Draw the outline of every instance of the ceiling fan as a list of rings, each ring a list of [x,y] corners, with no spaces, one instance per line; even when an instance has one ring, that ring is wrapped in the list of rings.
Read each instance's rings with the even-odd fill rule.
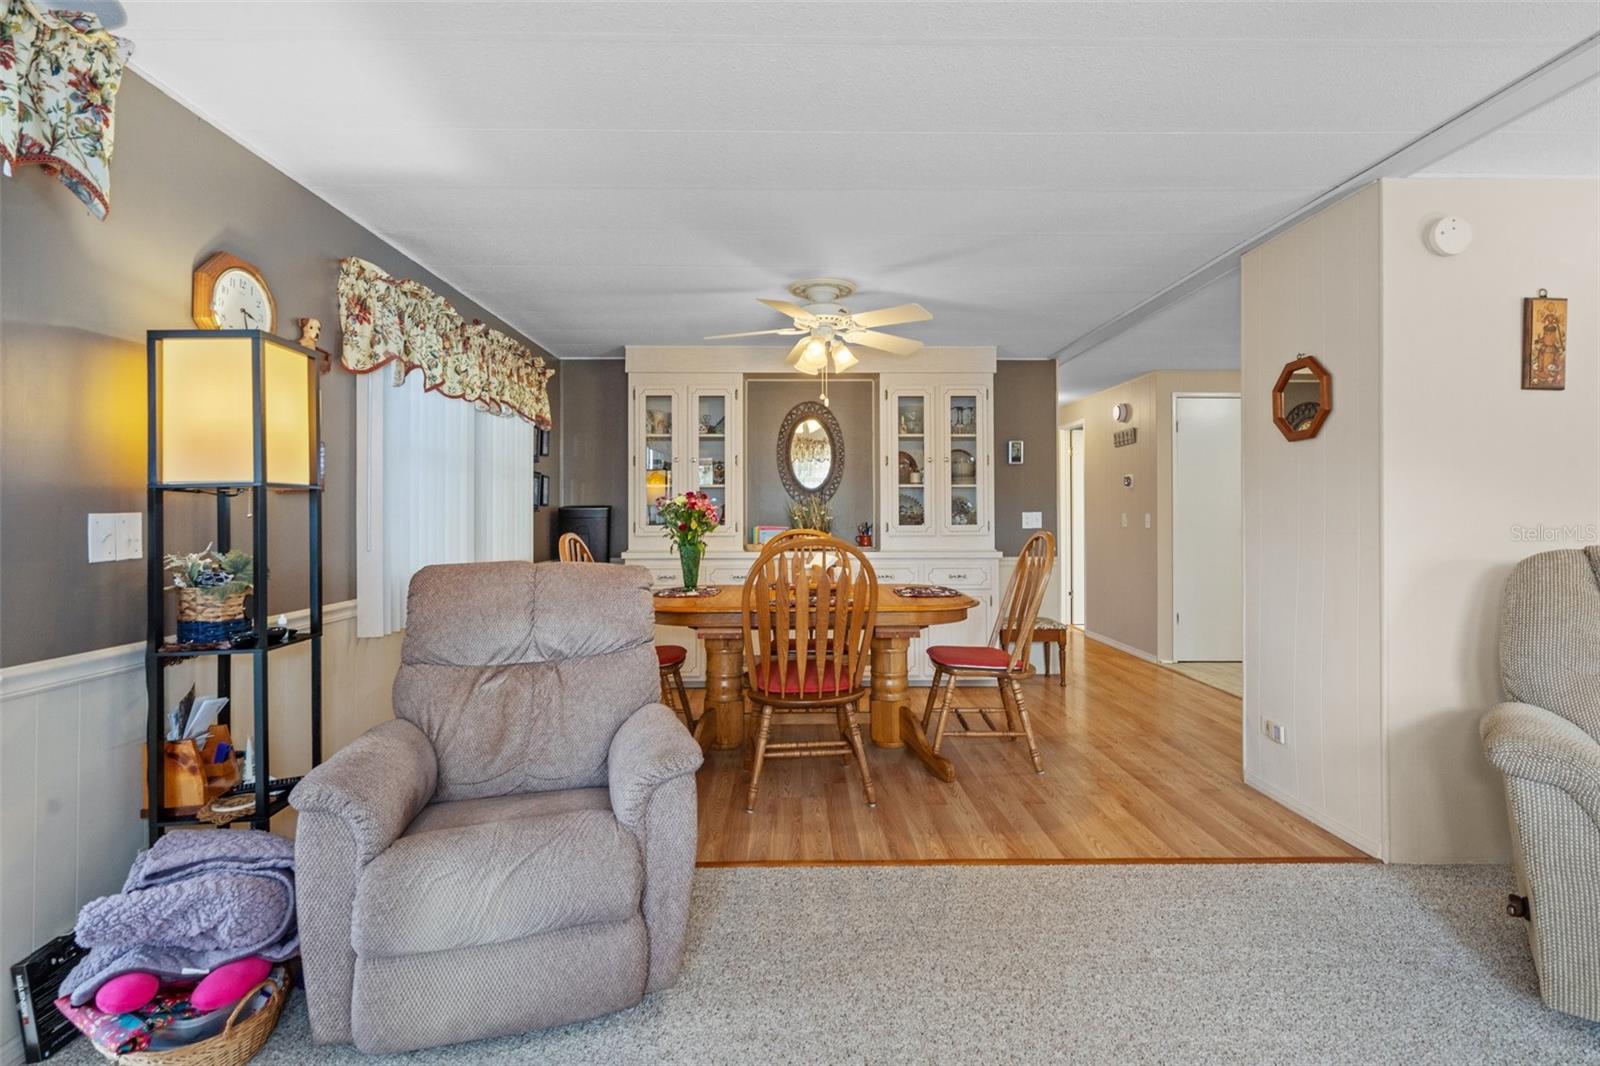
[[[791,327],[709,336],[706,340],[772,335],[800,337],[787,357],[787,363],[802,373],[813,375],[844,372],[860,361],[850,348],[854,346],[903,357],[914,355],[924,347],[921,342],[881,332],[876,328],[930,320],[934,316],[919,304],[910,303],[873,311],[852,313],[837,302],[856,292],[856,283],[836,278],[816,278],[796,282],[788,287],[792,295],[806,301],[804,307],[786,300],[762,299],[758,301],[794,319]]]

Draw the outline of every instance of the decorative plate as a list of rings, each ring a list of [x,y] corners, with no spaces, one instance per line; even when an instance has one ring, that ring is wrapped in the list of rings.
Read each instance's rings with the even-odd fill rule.
[[[939,585],[906,585],[893,587],[894,593],[903,598],[944,598],[957,597],[963,595],[959,590]]]
[[[713,585],[703,585],[693,589],[687,589],[682,586],[657,590],[652,594],[659,598],[695,598],[716,596],[720,591],[720,587]]]
[[[915,473],[919,470],[919,466],[914,457],[906,451],[900,450],[898,456],[899,479],[902,484],[909,483],[911,474]]]
[[[974,456],[969,452],[963,449],[953,449],[951,455],[951,478],[966,480],[975,478],[977,473],[977,466]]]
[[[910,525],[921,524],[924,519],[924,510],[922,502],[914,496],[906,493],[900,493],[898,507],[900,523]]]

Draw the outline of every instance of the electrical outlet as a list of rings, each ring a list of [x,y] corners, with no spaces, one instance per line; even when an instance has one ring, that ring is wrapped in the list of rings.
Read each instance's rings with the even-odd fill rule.
[[[1286,730],[1284,724],[1268,719],[1263,719],[1263,730],[1268,739],[1275,743],[1282,745],[1287,745]]]
[[[143,514],[135,512],[116,515],[116,560],[134,560],[142,558],[142,534]]]
[[[1144,528],[1148,529],[1152,528],[1152,515],[1148,512],[1144,514]]]
[[[88,562],[93,563],[115,561],[117,541],[117,516],[110,514],[89,514],[87,530],[88,548]]]
[[[1128,517],[1127,513],[1121,513],[1120,517],[1121,523],[1121,527],[1126,528],[1128,527]]]
[[[1036,511],[1022,512],[1021,525],[1021,529],[1042,529],[1042,512]]]

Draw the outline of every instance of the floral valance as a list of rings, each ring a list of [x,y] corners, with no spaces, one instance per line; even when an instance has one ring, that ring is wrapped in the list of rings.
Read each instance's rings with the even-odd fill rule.
[[[402,364],[406,375],[414,369],[422,371],[425,387],[500,413],[514,413],[544,429],[552,427],[547,384],[553,372],[539,355],[507,335],[477,322],[466,322],[445,299],[418,282],[390,276],[370,262],[354,257],[341,260],[338,288],[343,330],[342,362],[350,371],[369,372],[392,362]]]
[[[113,106],[131,46],[104,30],[96,16],[87,13],[42,10],[30,0],[0,0],[5,12],[0,17],[0,158],[7,174],[23,165],[39,165],[57,177],[101,220],[109,211],[110,163],[113,150]]]

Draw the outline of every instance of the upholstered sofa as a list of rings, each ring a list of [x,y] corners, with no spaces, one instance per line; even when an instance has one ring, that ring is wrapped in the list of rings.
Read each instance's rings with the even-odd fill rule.
[[[1526,897],[1532,950],[1544,1002],[1553,1009],[1600,1021],[1600,546],[1540,553],[1517,564],[1508,580],[1502,604],[1500,646],[1502,681],[1506,699],[1483,719],[1481,733],[1487,757],[1504,775],[1513,839],[1513,858],[1520,894]]]
[[[375,727],[307,775],[290,796],[298,815],[296,854],[304,974],[313,1038],[319,1043],[352,1042],[365,1053],[402,1051],[568,1023],[624,1008],[673,981],[679,967],[696,846],[696,771],[701,750],[659,697],[648,572],[636,567],[508,562],[427,567],[411,580],[402,660],[393,691],[396,718]]]

